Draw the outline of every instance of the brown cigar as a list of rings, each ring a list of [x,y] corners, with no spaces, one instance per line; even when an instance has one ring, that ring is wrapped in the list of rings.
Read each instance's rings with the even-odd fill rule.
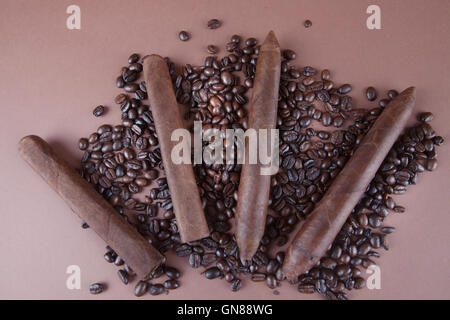
[[[56,191],[75,213],[89,225],[141,278],[146,278],[161,264],[163,257],[154,247],[120,216],[110,204],[85,180],[58,155],[52,149],[49,144],[39,137],[34,135],[22,138],[19,143],[19,152],[23,159]]]
[[[236,218],[236,237],[241,260],[251,260],[258,248],[261,239],[264,233],[269,198],[271,175],[261,175],[261,164],[249,164],[247,160],[242,167],[240,183],[238,193],[238,198]],[[249,107],[249,129],[255,129],[258,134],[258,129],[276,129],[281,59],[280,48],[276,36],[272,30],[267,36],[264,42],[261,46],[257,63],[252,96]],[[246,144],[246,154],[248,154],[248,144]]]
[[[198,189],[196,183],[192,165],[190,164],[176,164],[172,161],[171,156],[172,149],[179,141],[171,141],[171,136],[174,130],[183,128],[182,119],[175,95],[167,64],[163,58],[157,55],[150,55],[144,59],[144,73],[152,114],[155,121],[155,127],[158,138],[165,170],[172,200],[178,227],[182,242],[188,242],[200,239],[206,237],[210,234],[202,206]]]
[[[373,125],[353,155],[327,191],[318,205],[305,222],[289,247],[282,269],[283,274],[290,280],[294,280],[300,275],[312,268],[326,252],[370,183],[384,159],[402,131],[411,115],[415,104],[415,88],[411,87],[404,91],[392,100]]]

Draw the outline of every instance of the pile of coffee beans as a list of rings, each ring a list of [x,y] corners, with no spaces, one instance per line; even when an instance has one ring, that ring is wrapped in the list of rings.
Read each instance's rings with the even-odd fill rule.
[[[283,247],[288,243],[297,225],[309,215],[355,150],[374,122],[397,92],[393,89],[372,109],[360,109],[353,106],[350,84],[337,85],[331,79],[330,70],[319,71],[309,66],[298,68],[292,64],[297,54],[291,50],[283,50],[280,85],[277,126],[280,131],[280,170],[272,179],[269,207],[265,233],[259,248],[251,262],[241,262],[232,227],[236,210],[241,164],[216,165],[196,165],[194,169],[211,236],[194,242],[181,243],[160,152],[152,114],[145,102],[147,96],[145,82],[140,81],[142,66],[139,55],[132,53],[116,80],[116,86],[125,90],[114,99],[122,113],[122,123],[114,126],[104,124],[88,137],[80,139],[79,146],[84,153],[81,163],[81,175],[95,187],[116,209],[120,215],[163,253],[172,250],[192,267],[200,269],[206,279],[225,279],[232,291],[238,291],[249,282],[265,282],[270,289],[276,289],[284,280],[281,269],[284,257]],[[406,210],[396,203],[392,196],[406,192],[408,186],[417,183],[419,173],[425,170],[434,170],[437,166],[435,146],[442,144],[443,139],[435,134],[429,123],[433,116],[429,112],[419,115],[420,123],[409,129],[400,137],[350,216],[325,257],[313,268],[294,282],[300,293],[319,293],[329,299],[347,299],[349,290],[363,288],[365,284],[362,270],[372,264],[379,255],[378,249],[389,249],[387,236],[396,229],[383,223],[390,212],[402,212]],[[203,121],[203,130],[237,128],[248,129],[246,106],[253,83],[259,50],[258,41],[254,38],[243,39],[235,34],[225,46],[227,53],[224,57],[207,56],[202,66],[185,65],[177,74],[174,64],[167,60],[178,102],[187,107],[186,119]],[[164,263],[147,279],[139,279],[135,288],[135,296],[162,294],[179,287],[180,272]],[[125,285],[131,282],[136,275],[110,247],[106,249],[105,260],[119,267],[118,276]],[[377,101],[377,91],[371,87],[365,92],[369,101]],[[210,21],[212,27],[218,25]]]

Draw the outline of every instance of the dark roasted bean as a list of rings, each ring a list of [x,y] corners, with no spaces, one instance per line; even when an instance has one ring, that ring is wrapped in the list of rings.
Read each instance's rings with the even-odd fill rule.
[[[95,283],[90,285],[89,290],[91,294],[98,294],[102,293],[105,289],[105,288],[104,284],[100,283]]]
[[[208,21],[207,25],[208,29],[216,29],[220,27],[221,26],[221,22],[217,19],[212,19]]]
[[[129,283],[129,275],[126,270],[121,269],[118,271],[118,275],[121,281],[126,285]]]
[[[93,115],[96,117],[98,117],[104,114],[105,108],[103,105],[100,105],[93,109]]]
[[[138,297],[140,297],[144,295],[148,291],[149,283],[145,281],[139,281],[136,286],[135,288],[134,295]]]
[[[190,36],[188,33],[189,32],[183,31],[182,30],[179,34],[179,38],[181,41],[185,41],[189,40]]]

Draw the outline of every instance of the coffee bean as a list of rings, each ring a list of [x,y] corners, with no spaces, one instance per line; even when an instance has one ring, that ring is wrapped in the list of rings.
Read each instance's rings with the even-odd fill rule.
[[[135,288],[134,295],[138,297],[140,297],[147,293],[149,287],[149,283],[145,281],[139,281],[136,286]]]
[[[300,293],[307,294],[313,294],[315,291],[315,286],[312,284],[301,284],[299,285],[298,286],[298,290]]]
[[[152,295],[159,295],[163,293],[164,293],[164,286],[161,284],[150,284],[149,287],[148,292]]]
[[[221,22],[217,19],[212,19],[208,21],[207,25],[208,29],[216,29],[220,27],[221,26]]]
[[[398,91],[394,90],[389,90],[388,93],[389,100],[390,98],[391,100],[395,98],[397,95],[398,97]]]
[[[79,149],[82,150],[86,150],[88,148],[89,144],[89,143],[88,139],[84,138],[80,138],[79,141]]]
[[[231,37],[231,41],[236,44],[239,44],[241,40],[241,37],[238,35],[234,35]]]
[[[103,115],[103,114],[105,110],[104,106],[100,105],[98,106],[93,110],[93,114],[95,117],[99,117],[99,116]]]
[[[248,47],[253,47],[257,44],[257,40],[254,38],[249,38],[245,41],[245,45]]]
[[[125,84],[125,82],[122,76],[120,76],[116,78],[116,87],[121,88],[123,88]]]
[[[267,286],[271,289],[274,289],[277,285],[278,284],[276,279],[274,275],[269,275],[268,277],[267,275],[266,282]]]
[[[373,87],[368,87],[366,91],[366,95],[368,100],[371,101],[373,101],[377,99],[377,93],[375,88]]]
[[[236,279],[232,281],[230,287],[231,291],[235,292],[240,290],[242,287],[242,283],[240,279]]]
[[[164,269],[165,274],[170,278],[173,279],[178,279],[180,276],[180,272],[175,268],[166,266]]]
[[[139,75],[139,73],[135,71],[131,70],[127,68],[128,69],[124,71],[122,75],[122,77],[125,83],[130,83],[138,79]]]
[[[129,283],[129,275],[125,270],[121,269],[118,272],[119,279],[126,285]]]
[[[221,75],[221,79],[222,83],[226,85],[230,85],[232,82],[232,77],[231,73],[227,72],[223,72]]]
[[[342,86],[338,88],[338,92],[342,94],[346,94],[350,92],[352,89],[351,85],[349,84],[346,84],[342,85]]]
[[[163,285],[164,285],[164,288],[171,290],[177,289],[179,286],[179,282],[177,280],[171,279],[170,280],[166,280]]]
[[[188,32],[184,31],[181,31],[179,34],[179,39],[182,41],[186,41],[190,39],[190,34],[189,36]]]
[[[432,121],[434,116],[431,112],[426,112],[419,114],[419,118],[418,116],[419,121],[424,122],[422,123],[427,123]]]
[[[104,284],[100,283],[95,283],[90,285],[89,290],[91,294],[98,294],[102,293],[105,289],[105,288]]]
[[[222,276],[222,274],[220,270],[216,267],[209,267],[205,272],[205,277],[208,279],[214,279]]]
[[[218,52],[218,48],[216,46],[212,45],[208,45],[207,48],[207,52],[210,54],[217,54]]]
[[[428,159],[426,163],[426,168],[428,171],[432,171],[436,169],[437,167],[437,160],[435,159]]]
[[[296,59],[296,55],[295,51],[291,50],[283,50],[283,54],[282,52],[284,58],[288,60],[294,60]]]
[[[139,55],[137,53],[133,53],[133,55],[132,53],[128,59],[128,63],[131,64],[135,63],[139,61]]]

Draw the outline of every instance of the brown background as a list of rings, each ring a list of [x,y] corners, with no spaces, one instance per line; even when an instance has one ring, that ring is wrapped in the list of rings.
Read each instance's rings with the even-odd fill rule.
[[[1,103],[0,148],[1,152],[0,215],[0,298],[97,298],[88,294],[89,283],[104,280],[110,287],[100,298],[123,299],[133,298],[133,284],[126,287],[116,278],[117,268],[103,261],[104,244],[92,231],[80,229],[80,221],[28,166],[17,155],[16,145],[21,136],[33,133],[46,138],[76,166],[82,154],[77,149],[78,137],[87,135],[103,123],[119,123],[120,113],[111,100],[120,91],[114,87],[114,80],[130,53],[157,53],[171,57],[175,63],[201,63],[205,54],[205,46],[212,43],[223,46],[233,33],[261,38],[271,29],[275,30],[283,47],[297,50],[297,64],[331,69],[336,83],[353,83],[356,105],[367,106],[362,90],[369,85],[375,86],[381,94],[392,88],[402,89],[414,84],[418,88],[417,109],[434,111],[436,118],[433,123],[438,133],[449,139],[450,104],[449,76],[450,72],[450,0],[368,1],[356,0],[324,1],[268,1],[264,0],[198,1],[39,0],[34,1],[2,0],[0,14],[0,99]],[[353,292],[352,298],[449,298],[450,273],[449,190],[450,155],[448,142],[439,149],[439,167],[436,172],[421,175],[418,185],[410,188],[407,194],[396,199],[408,208],[406,214],[389,216],[387,224],[396,226],[398,230],[391,238],[391,250],[383,253],[379,261],[382,273],[382,289]],[[197,271],[183,266],[182,288],[158,299],[202,298],[301,299],[318,297],[298,294],[294,288],[283,283],[280,296],[275,296],[263,285],[246,285],[239,293],[231,293],[225,281],[207,281]],[[382,30],[369,31],[366,27],[366,9],[369,4],[380,4],[382,11]],[[80,265],[82,272],[82,290],[66,290],[66,267],[72,264]],[[66,25],[66,7],[74,3],[81,7],[82,30],[67,30]],[[107,114],[98,120],[90,112],[98,103],[110,106]],[[206,21],[214,16],[224,21],[221,29],[210,31],[205,28]],[[183,28],[192,32],[192,39],[186,43],[177,40],[177,32]],[[305,19],[313,20],[313,28],[305,29],[302,24]],[[184,266],[177,259],[175,265]]]

